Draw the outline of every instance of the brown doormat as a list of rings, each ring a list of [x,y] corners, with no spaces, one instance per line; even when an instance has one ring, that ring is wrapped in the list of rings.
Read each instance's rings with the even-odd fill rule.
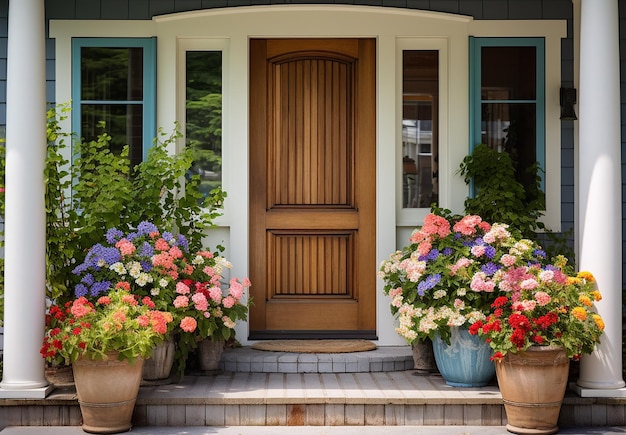
[[[258,342],[253,344],[250,348],[258,350],[280,352],[307,353],[344,353],[370,351],[376,349],[376,345],[370,341],[359,339],[354,340],[346,339],[315,339],[311,340],[275,340]]]

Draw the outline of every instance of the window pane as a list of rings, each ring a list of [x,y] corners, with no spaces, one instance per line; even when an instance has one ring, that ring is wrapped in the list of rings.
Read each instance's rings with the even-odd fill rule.
[[[138,48],[81,47],[81,99],[93,101],[141,101],[143,97],[143,48]]]
[[[481,54],[481,96],[482,100],[536,100],[536,47],[532,46],[517,47],[513,46],[500,46],[498,47],[482,47]]]
[[[221,185],[222,161],[222,53],[218,51],[187,51],[186,59],[186,144],[194,149],[194,158],[193,171],[201,177],[202,182],[200,188],[205,193]]]
[[[438,136],[437,132],[438,120],[438,90],[439,86],[438,71],[438,51],[432,50],[410,50],[403,52],[403,102],[402,137],[403,172],[402,183],[403,195],[402,204],[403,208],[428,208],[433,202],[438,202]]]
[[[102,133],[98,127],[99,121],[104,121],[106,125],[105,130],[112,138],[110,144],[112,151],[119,153],[124,145],[129,145],[129,157],[132,165],[139,164],[142,160],[142,147],[143,137],[142,132],[143,108],[141,104],[123,105],[105,105],[85,104],[81,106],[81,133],[84,140],[88,141],[97,139],[97,136]]]
[[[536,147],[536,105],[529,103],[482,103],[481,141],[494,149],[508,152],[516,166],[517,178],[526,186],[530,186],[534,180],[526,174],[528,168],[537,162]]]

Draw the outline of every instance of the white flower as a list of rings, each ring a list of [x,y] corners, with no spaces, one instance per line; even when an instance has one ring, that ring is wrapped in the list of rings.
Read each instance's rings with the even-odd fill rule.
[[[117,262],[108,267],[110,268],[109,269],[115,272],[119,275],[124,275],[127,273],[126,269],[122,263],[121,262]]]

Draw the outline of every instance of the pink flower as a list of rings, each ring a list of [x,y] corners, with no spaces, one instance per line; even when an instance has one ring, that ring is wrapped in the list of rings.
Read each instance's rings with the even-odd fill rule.
[[[159,238],[155,243],[155,249],[156,249],[160,251],[168,251],[170,247],[170,246],[167,241],[162,238]]]
[[[71,312],[74,317],[79,318],[84,316],[94,310],[88,303],[87,299],[84,297],[80,297],[72,302]]]
[[[183,295],[188,294],[190,291],[189,287],[184,283],[182,282],[178,282],[176,285],[176,293]]]
[[[187,316],[181,320],[180,325],[181,329],[186,332],[194,332],[197,326],[197,322],[194,318]]]
[[[122,256],[131,255],[136,249],[132,242],[124,238],[116,242],[115,246],[119,249]]]
[[[223,304],[225,308],[231,308],[235,305],[237,301],[231,296],[227,296],[222,300],[222,304]]]
[[[428,254],[432,248],[432,243],[429,241],[423,241],[418,245],[417,251],[418,251],[420,256],[424,256]]]
[[[512,255],[508,254],[503,254],[500,260],[500,261],[504,266],[509,267],[516,263],[516,257]]]
[[[174,307],[177,308],[183,308],[188,306],[189,301],[187,297],[182,295],[178,296],[177,296],[173,302]]]
[[[548,304],[551,300],[551,296],[545,292],[541,291],[538,291],[535,295],[535,299],[540,306],[544,306]]]
[[[479,257],[481,257],[485,252],[485,246],[483,245],[476,245],[471,248],[471,252],[474,256]]]
[[[401,295],[403,291],[402,287],[397,287],[399,288],[392,289],[389,293],[390,297],[394,298],[399,295]]]
[[[175,246],[174,246],[169,249],[169,253],[172,258],[176,259],[181,258],[183,257],[183,253],[179,247]]]
[[[219,303],[221,302],[222,298],[222,292],[220,288],[215,286],[209,289],[209,293],[210,297],[214,302]]]
[[[192,297],[192,301],[194,302],[196,310],[205,311],[208,309],[208,301],[203,293],[195,293]]]
[[[453,229],[455,232],[459,232],[464,235],[472,235],[476,233],[477,229],[476,227],[482,222],[482,217],[475,215],[466,215],[459,221],[454,225]]]
[[[237,281],[236,279],[232,279],[230,282],[229,294],[237,300],[241,299],[243,295],[243,288],[242,284]]]
[[[132,306],[134,306],[138,305],[138,303],[134,296],[130,295],[123,295],[122,298],[122,302],[128,304]]]
[[[538,283],[535,278],[530,278],[523,280],[520,285],[520,288],[524,290],[531,290],[537,288],[539,284]]]

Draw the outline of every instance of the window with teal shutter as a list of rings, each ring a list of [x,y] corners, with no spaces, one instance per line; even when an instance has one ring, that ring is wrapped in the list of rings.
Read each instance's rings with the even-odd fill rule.
[[[156,66],[156,38],[74,38],[72,44],[72,131],[87,142],[94,139],[103,132],[98,126],[101,121],[106,123],[106,131],[112,138],[110,145],[113,151],[119,152],[124,145],[129,145],[129,158],[134,166],[144,160],[156,134],[155,120]]]
[[[533,182],[526,170],[537,162],[543,187],[545,164],[545,46],[543,38],[470,38],[470,153],[476,145],[483,143],[499,151],[507,151],[515,163],[518,180],[527,187]]]

